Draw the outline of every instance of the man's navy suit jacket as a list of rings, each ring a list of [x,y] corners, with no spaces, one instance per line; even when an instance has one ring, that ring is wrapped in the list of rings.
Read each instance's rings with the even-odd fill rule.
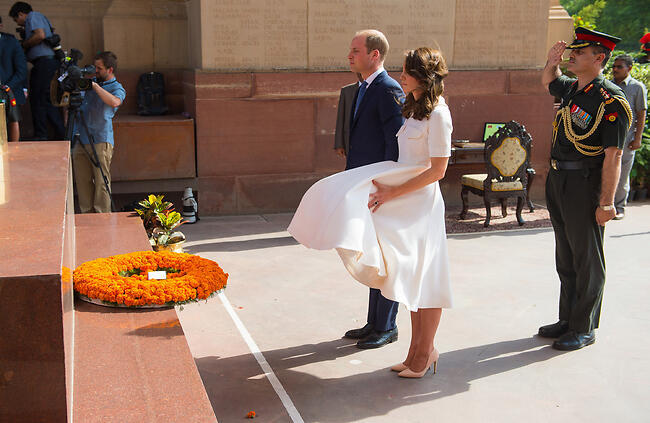
[[[362,99],[355,117],[354,112],[355,97],[351,113],[350,136],[350,142],[349,151],[347,156],[346,169],[350,169],[386,160],[398,161],[398,147],[396,135],[403,123],[402,113],[401,115],[403,92],[399,84],[383,70],[371,83]]]
[[[26,85],[27,73],[27,65],[25,56],[22,48],[19,42],[13,35],[5,33],[0,33],[0,80],[3,85],[7,85],[11,88],[17,103],[21,105],[25,103],[25,98],[23,89]]]

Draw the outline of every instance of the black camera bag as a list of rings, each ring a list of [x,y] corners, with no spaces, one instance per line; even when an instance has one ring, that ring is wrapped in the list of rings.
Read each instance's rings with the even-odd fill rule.
[[[164,78],[162,74],[157,72],[150,72],[140,75],[137,86],[137,94],[138,114],[147,116],[156,115],[161,115],[166,114],[168,110],[165,99],[165,89]]]

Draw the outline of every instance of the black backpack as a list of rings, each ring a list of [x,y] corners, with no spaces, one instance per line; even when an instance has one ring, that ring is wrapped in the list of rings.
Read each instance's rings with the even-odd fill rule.
[[[157,72],[149,72],[141,75],[137,85],[137,92],[138,114],[141,115],[162,115],[167,113],[168,109],[165,100],[165,89],[164,78],[162,74]]]

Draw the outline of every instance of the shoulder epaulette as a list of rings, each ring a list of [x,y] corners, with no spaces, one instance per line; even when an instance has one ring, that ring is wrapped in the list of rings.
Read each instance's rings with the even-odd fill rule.
[[[628,125],[627,129],[629,130],[631,127],[633,120],[633,114],[630,106],[628,101],[627,100],[624,96],[614,95],[610,100],[609,102],[605,102],[608,104],[616,100],[620,103],[628,118]]]
[[[600,87],[600,91],[601,95],[606,102],[611,99],[611,95],[609,93],[604,87]]]

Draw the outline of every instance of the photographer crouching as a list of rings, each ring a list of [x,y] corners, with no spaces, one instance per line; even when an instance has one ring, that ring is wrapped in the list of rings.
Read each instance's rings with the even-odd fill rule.
[[[124,100],[126,93],[122,85],[116,80],[114,73],[117,67],[117,59],[114,53],[106,51],[97,54],[94,58],[95,74],[95,79],[90,90],[86,91],[80,109],[81,119],[75,121],[73,131],[78,140],[75,144],[72,151],[74,178],[77,189],[79,206],[82,213],[102,213],[111,212],[110,181],[110,168],[113,152],[114,142],[112,120],[118,108]]]

